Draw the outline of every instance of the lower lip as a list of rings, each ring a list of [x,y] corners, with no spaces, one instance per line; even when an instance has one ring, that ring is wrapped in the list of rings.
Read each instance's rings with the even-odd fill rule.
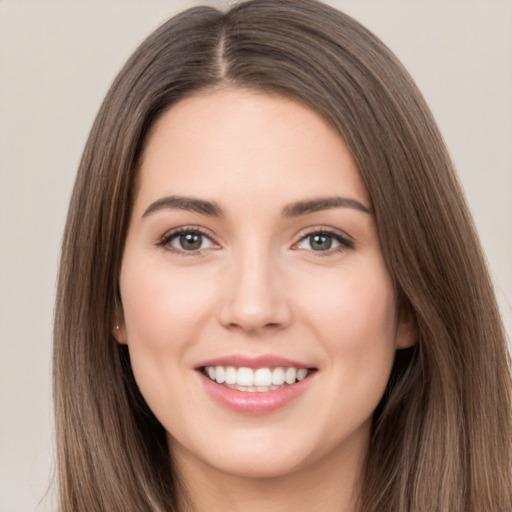
[[[278,389],[265,392],[248,392],[240,391],[228,388],[213,381],[200,372],[199,374],[208,393],[217,403],[226,408],[238,413],[258,415],[269,413],[281,409],[304,393],[312,382],[316,373],[311,374],[300,382]]]

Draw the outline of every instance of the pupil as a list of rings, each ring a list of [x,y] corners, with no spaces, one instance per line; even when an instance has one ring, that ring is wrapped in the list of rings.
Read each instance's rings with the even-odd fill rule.
[[[195,233],[188,233],[180,235],[180,243],[183,249],[188,250],[196,250],[201,248],[202,242],[202,235]]]
[[[332,244],[332,238],[329,236],[320,234],[310,235],[310,242],[311,248],[315,250],[324,251],[330,249]]]

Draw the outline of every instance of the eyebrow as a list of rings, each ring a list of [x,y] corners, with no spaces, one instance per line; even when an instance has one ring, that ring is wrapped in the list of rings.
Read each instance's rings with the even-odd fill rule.
[[[190,211],[209,216],[216,217],[221,217],[225,214],[220,206],[213,202],[191,197],[177,196],[174,195],[161,198],[150,204],[143,214],[143,218],[155,212],[167,209],[176,209]]]
[[[224,216],[224,211],[217,203],[192,197],[174,195],[161,198],[151,203],[142,215],[143,218],[151,214],[162,210],[171,209],[175,209],[195,212],[200,214],[219,218]],[[290,218],[313,213],[328,209],[340,208],[341,207],[354,209],[371,215],[373,211],[357,200],[350,198],[335,196],[333,197],[319,198],[291,203],[283,209],[282,216],[286,218]]]
[[[351,198],[332,196],[334,197],[319,198],[303,201],[294,202],[286,207],[283,211],[283,216],[287,218],[300,216],[328,209],[332,209],[341,207],[354,209],[369,214],[373,214],[372,210],[359,201]]]

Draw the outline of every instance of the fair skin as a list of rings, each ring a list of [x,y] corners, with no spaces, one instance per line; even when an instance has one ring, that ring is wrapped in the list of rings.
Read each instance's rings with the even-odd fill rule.
[[[119,342],[128,344],[134,376],[146,402],[167,431],[171,456],[189,497],[181,496],[182,510],[210,511],[352,511],[369,439],[372,414],[384,392],[396,349],[410,346],[413,337],[409,323],[398,313],[392,283],[381,253],[371,202],[349,151],[337,133],[316,113],[295,101],[236,88],[197,94],[176,104],[159,119],[148,138],[141,164],[139,181],[125,247],[120,280],[123,313],[116,335]],[[216,366],[237,368],[243,365],[278,380],[276,367],[294,367],[303,380],[252,388],[231,389],[205,375]]]

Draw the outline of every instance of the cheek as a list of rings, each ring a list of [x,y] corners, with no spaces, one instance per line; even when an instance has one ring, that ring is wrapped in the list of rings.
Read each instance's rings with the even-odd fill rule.
[[[316,294],[306,307],[309,312],[307,316],[325,350],[331,357],[332,364],[343,363],[345,372],[350,372],[354,382],[359,380],[360,376],[371,374],[380,380],[386,381],[394,358],[396,330],[396,311],[395,300],[392,283],[383,264],[369,266],[361,265],[344,271],[330,281],[331,285]]]
[[[170,341],[180,339],[186,342],[189,337],[188,332],[199,326],[200,320],[212,302],[212,290],[204,284],[209,280],[204,280],[199,272],[182,272],[170,268],[164,264],[141,266],[132,265],[129,259],[123,265],[121,276],[121,294],[125,322],[129,342],[155,343],[159,341],[164,345],[168,345]]]
[[[141,260],[129,254],[124,258],[120,279],[120,285],[126,333],[126,340],[129,350],[132,369],[138,386],[149,406],[159,418],[163,411],[173,410],[180,394],[172,391],[180,390],[183,383],[179,378],[188,362],[186,356],[190,348],[201,338],[201,334],[211,314],[213,287],[205,286],[205,277],[199,272],[189,272],[173,269],[165,262],[149,260],[149,264],[140,264]]]
[[[211,287],[205,286],[205,279],[200,272],[188,272],[170,268],[167,262],[155,261],[142,265],[134,258],[127,257],[123,262],[120,283],[127,343],[129,348],[131,363],[135,378],[142,393],[151,406],[168,401],[164,390],[179,388],[178,375],[187,363],[186,355],[188,351],[201,337],[201,333],[208,321],[213,301]]]
[[[396,309],[393,288],[386,270],[381,268],[376,271],[374,267],[371,272],[354,272],[335,288],[324,295],[317,309],[318,316],[316,325],[324,351],[330,355],[328,363],[330,382],[337,398],[329,404],[330,414],[333,423],[338,423],[342,417],[348,425],[348,430],[369,421],[382,397],[388,382],[395,354],[396,320]],[[326,431],[326,437],[335,434]]]
[[[394,337],[395,323],[395,310],[394,297],[390,289],[381,283],[373,281],[364,286],[359,283],[347,282],[332,299],[330,306],[331,318],[338,319],[338,321],[331,322],[330,338],[336,337],[336,333],[341,333],[347,341],[352,340],[357,346],[371,344],[380,344],[385,341],[391,342]]]

